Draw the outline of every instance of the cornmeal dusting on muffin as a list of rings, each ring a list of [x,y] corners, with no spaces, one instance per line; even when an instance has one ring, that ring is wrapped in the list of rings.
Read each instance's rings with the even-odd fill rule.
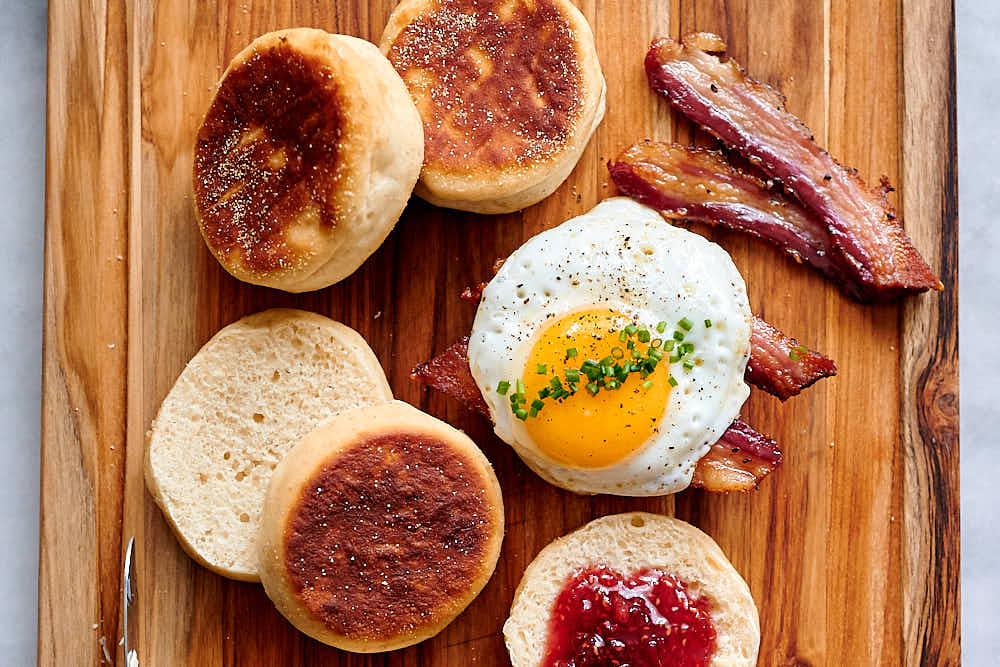
[[[337,455],[313,476],[287,520],[284,558],[291,581],[304,607],[333,631],[351,638],[385,638],[426,625],[464,593],[483,568],[494,527],[486,480],[469,459],[446,443],[430,437],[402,433],[366,440]]]
[[[500,166],[533,164],[562,149],[572,133],[582,109],[582,81],[576,35],[557,5],[545,0],[533,3],[489,2],[482,0],[445,0],[434,10],[418,17],[399,34],[387,56],[405,80],[422,113],[426,143],[425,161],[447,168],[465,168],[470,161]]]
[[[284,42],[255,52],[228,72],[198,134],[195,155],[195,192],[205,238],[216,251],[227,257],[234,252],[253,271],[278,271],[304,265],[314,253],[295,241],[293,226],[326,228],[338,224],[337,184],[343,177],[340,143],[344,121],[341,115],[340,89],[329,68],[315,57],[305,55]]]

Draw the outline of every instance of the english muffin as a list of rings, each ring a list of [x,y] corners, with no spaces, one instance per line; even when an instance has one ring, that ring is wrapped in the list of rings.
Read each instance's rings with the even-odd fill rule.
[[[425,140],[424,166],[415,193],[433,204],[479,213],[495,214],[518,210],[546,198],[568,177],[602,118],[605,110],[605,83],[597,57],[592,30],[582,13],[567,0],[403,0],[391,15],[379,45],[406,83],[422,117]]]
[[[188,363],[165,398],[148,434],[145,471],[147,487],[187,552],[199,563],[224,576],[252,582],[259,578],[256,540],[262,504],[272,472],[289,449],[303,436],[336,413],[393,399],[380,363],[362,337],[354,330],[323,316],[298,310],[274,309],[248,316],[220,330]]]
[[[760,638],[758,612],[746,584],[710,536],[682,521],[653,514],[638,512],[601,517],[546,546],[525,571],[503,630],[513,667],[534,667],[557,664],[704,665],[742,667],[756,664]]]
[[[423,156],[422,123],[401,79],[373,44],[353,37],[329,34],[319,29],[300,28],[263,34],[237,55],[225,71],[197,135],[193,173],[194,202],[202,237],[222,266],[239,280],[294,292],[316,290],[346,278],[374,252],[395,225],[417,180]]]
[[[495,569],[503,534],[503,506],[499,484],[487,459],[465,434],[407,404],[397,401],[341,414],[303,439],[275,470],[265,502],[259,538],[262,585],[280,612],[297,628],[323,643],[354,652],[382,652],[407,646],[436,635],[477,596]]]

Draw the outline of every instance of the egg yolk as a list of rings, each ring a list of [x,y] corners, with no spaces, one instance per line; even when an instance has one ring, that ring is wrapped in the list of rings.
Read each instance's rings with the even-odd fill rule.
[[[655,432],[666,409],[671,387],[669,381],[669,365],[664,359],[646,379],[637,372],[632,372],[618,389],[601,389],[595,396],[586,390],[587,378],[582,376],[576,393],[561,400],[547,398],[541,411],[523,423],[536,446],[555,461],[578,468],[600,468],[619,462],[644,444]],[[631,321],[616,310],[602,309],[575,312],[554,320],[540,333],[531,350],[522,376],[529,403],[556,375],[565,383],[564,369],[578,369],[585,360],[599,361],[609,356],[624,353],[623,361],[631,361],[631,357],[618,335]],[[639,352],[644,353],[648,345],[637,342]],[[575,349],[578,355],[567,358],[568,349]],[[543,365],[546,373],[538,373]]]

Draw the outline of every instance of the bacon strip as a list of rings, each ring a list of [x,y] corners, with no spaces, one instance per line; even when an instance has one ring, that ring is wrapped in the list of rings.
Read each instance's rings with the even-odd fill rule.
[[[468,409],[490,419],[488,407],[472,375],[468,360],[468,336],[463,336],[449,346],[444,352],[428,361],[418,364],[411,373],[412,378],[463,403]]]
[[[747,382],[784,401],[823,378],[836,375],[837,369],[835,362],[822,354],[801,346],[796,339],[790,337],[754,315],[751,333],[751,352],[745,376]]]
[[[782,455],[775,442],[737,419],[696,466],[691,485],[715,492],[749,491],[755,488],[761,479],[782,463]],[[489,411],[469,368],[468,359],[468,337],[461,337],[441,354],[427,362],[419,364],[412,372],[411,377],[461,402],[469,409],[489,419]]]
[[[777,449],[776,442],[761,434],[738,418],[723,435],[721,439],[698,461],[690,485],[713,492],[748,491],[755,489],[761,480],[782,462],[782,453]]]
[[[724,61],[712,53],[725,51],[725,43],[715,35],[698,33],[686,36],[680,44],[666,37],[653,42],[644,63],[651,88],[666,97],[677,110],[781,183],[825,224],[842,270],[860,288],[856,298],[867,301],[891,299],[907,293],[944,288],[911,243],[884,194],[892,188],[883,180],[881,187],[869,190],[854,170],[843,167],[815,143],[811,134],[798,118],[786,111],[783,96],[749,78],[733,60]]]
[[[838,262],[839,256],[822,221],[805,209],[799,202],[771,189],[759,179],[731,166],[720,152],[704,149],[647,141],[632,145],[607,165],[609,172],[619,191],[673,219],[685,219],[722,226],[760,238],[782,249],[797,261],[806,263],[846,289],[856,299],[862,292],[861,287],[847,277]]]

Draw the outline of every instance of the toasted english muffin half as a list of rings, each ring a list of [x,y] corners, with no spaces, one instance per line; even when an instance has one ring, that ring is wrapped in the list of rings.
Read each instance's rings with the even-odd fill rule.
[[[185,549],[200,564],[226,577],[248,581],[258,581],[257,533],[263,502],[272,473],[286,453],[303,436],[337,413],[393,399],[381,365],[363,338],[349,327],[317,314],[291,309],[274,309],[248,316],[227,326],[210,339],[188,363],[164,399],[148,434],[145,468],[146,486]]]
[[[569,0],[402,0],[390,17],[379,46],[405,81],[422,117],[425,140],[424,165],[415,192],[432,204],[479,213],[496,214],[518,210],[546,198],[568,177],[604,115],[606,87],[590,26],[580,11]]]
[[[271,481],[263,512],[258,543],[262,585],[280,612],[298,629],[323,643],[354,652],[381,652],[408,646],[436,635],[475,598],[494,572],[503,536],[504,518],[500,487],[487,458],[465,434],[401,401],[344,412],[307,436],[280,463]]]
[[[200,230],[209,249],[227,271],[240,280],[293,292],[315,290],[339,281],[352,273],[375,251],[396,224],[417,179],[423,156],[423,138],[420,119],[399,76],[374,45],[360,39],[306,27],[262,34],[236,56],[225,71],[198,132],[194,152],[193,177],[194,202]]]

